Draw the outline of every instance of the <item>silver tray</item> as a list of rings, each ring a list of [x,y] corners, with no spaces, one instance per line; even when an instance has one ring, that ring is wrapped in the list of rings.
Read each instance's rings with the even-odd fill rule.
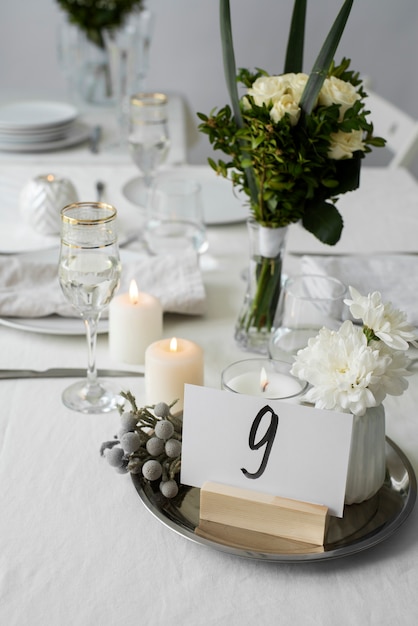
[[[386,438],[386,477],[384,485],[374,497],[363,503],[345,507],[343,519],[331,517],[323,547],[312,546],[277,538],[271,538],[271,548],[258,550],[256,542],[252,545],[248,543],[248,536],[243,544],[237,534],[232,534],[227,541],[199,536],[195,531],[199,523],[199,511],[200,489],[192,487],[180,486],[179,495],[169,501],[161,495],[157,486],[147,483],[138,475],[131,475],[134,485],[144,505],[159,521],[175,532],[192,541],[214,549],[250,559],[280,562],[289,562],[314,561],[344,557],[370,548],[386,539],[396,531],[408,517],[414,506],[417,494],[417,483],[413,468],[404,454],[391,440]]]

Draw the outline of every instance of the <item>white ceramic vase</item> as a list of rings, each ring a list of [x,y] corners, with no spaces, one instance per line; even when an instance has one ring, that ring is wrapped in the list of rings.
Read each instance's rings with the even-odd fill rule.
[[[345,499],[346,504],[360,503],[374,496],[383,484],[385,478],[386,464],[385,439],[385,412],[383,404],[368,409],[362,417],[354,416]]]

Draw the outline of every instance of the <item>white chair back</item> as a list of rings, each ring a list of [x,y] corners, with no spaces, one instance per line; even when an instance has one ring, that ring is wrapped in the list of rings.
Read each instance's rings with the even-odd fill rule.
[[[370,117],[374,127],[374,134],[385,138],[387,142],[386,146],[390,152],[392,157],[389,163],[389,167],[408,167],[418,153],[418,122],[413,118],[388,101],[373,92],[368,91],[368,97],[366,101],[366,107],[372,112]]]

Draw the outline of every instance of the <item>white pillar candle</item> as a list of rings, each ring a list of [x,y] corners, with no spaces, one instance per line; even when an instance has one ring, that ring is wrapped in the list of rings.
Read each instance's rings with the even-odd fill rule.
[[[135,281],[131,281],[129,292],[118,295],[111,302],[109,308],[109,348],[111,356],[114,360],[131,364],[144,364],[146,348],[152,343],[161,338],[163,325],[163,313],[161,304],[158,299],[151,295],[143,292],[139,292]]]
[[[306,384],[291,375],[289,372],[291,365],[289,363],[258,359],[248,359],[231,365],[225,369],[222,375],[222,387],[227,390],[237,393],[263,397],[267,399],[282,399],[291,398],[300,395],[302,391],[306,388]]]
[[[164,339],[153,343],[147,348],[145,356],[145,383],[147,404],[151,405],[160,402],[170,403],[177,399],[178,401],[173,408],[175,412],[183,409],[184,391],[184,383],[203,385],[204,369],[203,350],[195,343],[185,339]]]

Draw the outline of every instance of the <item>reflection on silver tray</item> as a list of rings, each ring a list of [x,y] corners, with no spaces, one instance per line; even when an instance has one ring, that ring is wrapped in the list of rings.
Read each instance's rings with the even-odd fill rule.
[[[415,474],[406,456],[388,437],[386,443],[386,480],[379,492],[371,499],[361,504],[346,506],[342,520],[331,516],[324,547],[310,546],[283,539],[272,537],[271,551],[258,550],[256,544],[240,543],[237,529],[232,529],[230,541],[222,543],[216,538],[206,538],[196,535],[195,530],[199,523],[199,507],[200,489],[182,486],[177,497],[169,501],[161,495],[158,488],[154,489],[137,475],[132,475],[132,480],[141,499],[150,512],[167,527],[188,539],[214,549],[250,559],[280,562],[303,562],[336,558],[350,555],[372,547],[386,539],[401,526],[413,509],[417,493],[417,486]]]

